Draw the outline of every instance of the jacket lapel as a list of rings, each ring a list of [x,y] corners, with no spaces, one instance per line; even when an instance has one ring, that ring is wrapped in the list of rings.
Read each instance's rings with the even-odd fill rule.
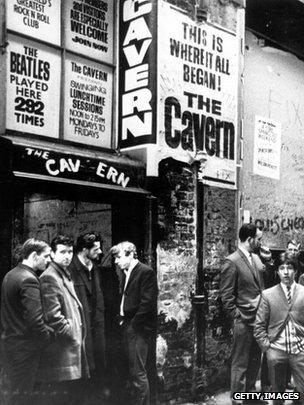
[[[278,284],[279,293],[281,297],[281,298],[287,307],[289,307],[289,304],[285,293],[281,285],[281,283]],[[294,294],[292,300],[293,303],[294,298]]]
[[[260,278],[257,272],[257,270],[254,263],[254,259],[252,258],[253,265],[251,265],[249,261],[243,252],[239,249],[238,250],[239,254],[241,258],[246,265],[250,271],[254,279],[254,280],[259,288],[260,290],[261,288]]]
[[[126,292],[129,288],[133,281],[136,276],[137,272],[139,271],[139,267],[137,263],[136,265],[133,269],[130,276],[126,287],[124,292]]]
[[[90,294],[92,294],[92,289],[91,284],[85,272],[88,272],[88,268],[87,270],[83,264],[82,264],[77,255],[76,254],[75,259],[76,269],[78,273],[79,277],[86,287]]]
[[[53,266],[56,270],[58,274],[59,274],[63,281],[63,283],[70,294],[76,301],[79,307],[80,306],[82,309],[82,305],[79,300],[77,296],[75,291],[73,282],[71,279],[69,280],[63,269],[60,268],[56,263],[52,263]]]

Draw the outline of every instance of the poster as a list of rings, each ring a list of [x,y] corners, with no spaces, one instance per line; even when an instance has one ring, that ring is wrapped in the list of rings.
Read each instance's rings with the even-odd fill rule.
[[[256,174],[278,180],[280,179],[280,167],[281,145],[281,124],[271,119],[259,116],[255,116],[254,143],[254,157],[253,172]]]
[[[23,39],[21,44],[17,37],[13,36],[9,36],[9,41],[7,63],[7,94],[6,117],[6,127],[11,130],[51,137],[58,138],[59,134],[59,119],[60,89],[61,63],[60,52],[28,40]]]
[[[55,45],[60,45],[60,31],[61,33],[60,24],[60,12],[61,0],[46,0],[32,1],[10,0],[6,0],[7,20],[7,28],[9,29]]]
[[[200,179],[207,184],[219,185],[230,188],[236,188],[236,157],[237,135],[236,131],[237,115],[238,67],[238,42],[235,35],[207,23],[199,24],[166,3],[160,2],[158,17],[158,38],[163,38],[158,44],[158,124],[158,147],[162,159],[169,157],[182,161],[190,163],[196,160],[201,161]]]
[[[111,0],[95,0],[94,2],[86,0],[65,0],[64,5],[64,20],[65,44],[66,48],[70,50],[98,60],[105,63],[113,64],[113,52],[114,42],[113,38],[114,32],[114,2]]]
[[[111,148],[112,120],[112,102],[113,72],[110,67],[76,57],[69,57],[65,60],[65,74],[64,105],[64,136],[66,140],[88,144],[107,148]]]

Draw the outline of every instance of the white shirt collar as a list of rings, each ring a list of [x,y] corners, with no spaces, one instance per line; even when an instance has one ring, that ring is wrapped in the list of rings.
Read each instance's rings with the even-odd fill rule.
[[[252,262],[252,258],[250,253],[244,248],[240,245],[239,244],[239,249],[244,253],[246,257],[249,261],[250,263]]]
[[[291,287],[290,291],[292,297],[294,290],[294,289],[296,285],[296,283],[294,280],[292,284],[291,283]],[[282,287],[285,294],[286,296],[287,294],[287,288],[286,284],[285,284],[281,282],[282,283],[280,283]]]

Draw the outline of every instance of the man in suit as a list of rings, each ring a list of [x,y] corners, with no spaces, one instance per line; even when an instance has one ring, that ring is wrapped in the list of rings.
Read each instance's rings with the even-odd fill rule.
[[[149,346],[149,340],[156,328],[157,316],[157,297],[158,291],[156,275],[153,269],[140,262],[137,258],[137,253],[135,245],[131,242],[125,241],[111,248],[111,252],[119,269],[123,271],[122,296],[120,308],[120,322],[122,327],[124,347],[128,361],[129,369],[129,375],[132,391],[132,405],[146,405],[150,404],[150,393],[149,382],[147,377],[146,364]]]
[[[40,356],[42,351],[50,342],[52,338],[52,329],[45,322],[43,318],[43,312],[41,302],[41,295],[39,281],[36,272],[45,270],[47,265],[50,261],[50,247],[43,241],[31,238],[24,243],[21,249],[22,262],[13,269],[7,273],[3,280],[1,296],[2,300],[1,307],[1,318],[3,331],[2,335],[3,351],[5,358],[5,369],[7,372],[11,389],[9,403],[16,405],[19,404],[30,404],[33,400],[32,392],[37,378],[37,372]]]
[[[247,392],[254,391],[261,360],[261,353],[257,343],[254,338],[253,333],[253,327],[260,294],[263,286],[262,275],[263,266],[258,256],[253,252],[258,251],[261,243],[262,233],[254,224],[243,224],[239,231],[239,237],[240,241],[238,249],[234,253],[227,257],[224,263],[221,274],[220,293],[224,311],[226,312],[231,323],[233,336],[231,372],[231,396],[235,392]],[[232,404],[239,404],[240,402],[233,400]]]
[[[278,275],[280,279],[280,283],[271,288],[264,290],[262,294],[257,313],[254,331],[254,335],[262,350],[266,352],[270,374],[272,389],[275,392],[284,392],[286,385],[286,372],[289,366],[293,377],[296,390],[303,395],[304,389],[304,287],[296,283],[295,280],[297,265],[294,255],[287,252],[281,254],[279,260]],[[273,402],[276,405],[285,403],[281,400],[277,400]],[[304,403],[303,399],[300,403]]]
[[[77,381],[82,377],[89,377],[88,367],[84,344],[85,332],[84,316],[82,306],[75,292],[74,285],[69,272],[68,267],[71,262],[73,254],[73,242],[70,238],[60,235],[51,240],[51,253],[52,261],[45,272],[40,277],[41,288],[43,305],[46,321],[54,330],[56,334],[56,338],[54,342],[48,346],[42,354],[39,369],[39,378],[48,388],[48,401],[52,404],[84,404],[79,391],[79,385]],[[52,392],[58,393],[54,396]]]
[[[101,248],[102,240],[100,235],[93,232],[80,235],[77,240],[76,248],[76,252],[71,263],[68,268],[75,286],[76,293],[83,307],[86,330],[85,346],[87,355],[91,378],[88,380],[81,381],[83,388],[86,392],[85,396],[89,397],[90,395],[100,397],[105,387],[105,328],[104,299],[101,287],[100,270],[96,264],[97,261],[102,252]]]

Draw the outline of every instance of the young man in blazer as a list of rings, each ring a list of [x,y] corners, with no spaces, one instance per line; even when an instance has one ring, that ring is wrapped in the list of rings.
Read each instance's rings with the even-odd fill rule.
[[[47,269],[40,277],[42,299],[46,322],[54,329],[56,336],[55,341],[46,348],[41,357],[39,372],[40,381],[50,388],[48,402],[52,404],[67,404],[71,405],[83,403],[81,396],[80,387],[76,380],[78,380],[82,377],[89,377],[87,360],[84,343],[85,337],[85,329],[84,316],[82,306],[75,292],[74,285],[69,272],[67,268],[71,262],[73,254],[73,242],[70,238],[60,235],[52,240],[51,245],[51,254],[52,260]],[[52,397],[52,391],[58,394]]]
[[[261,244],[262,232],[253,224],[243,224],[239,231],[239,247],[234,253],[227,257],[224,263],[221,274],[220,293],[223,307],[230,320],[233,334],[231,374],[231,395],[233,399],[233,392],[250,392],[255,390],[255,385],[261,361],[261,352],[257,343],[253,335],[253,329],[255,317],[259,300],[259,296],[263,288],[262,274],[263,266],[258,256],[254,252],[258,250]],[[232,399],[233,405],[242,403]]]
[[[303,395],[304,391],[304,287],[295,282],[297,263],[295,256],[289,252],[281,253],[279,260],[278,275],[280,279],[280,283],[270,288],[263,291],[257,312],[254,333],[256,339],[262,350],[266,352],[270,374],[272,389],[275,392],[284,392],[286,385],[286,374],[288,367],[293,377],[296,390]],[[276,400],[272,403],[275,405],[283,404],[284,400]],[[298,403],[304,404],[303,398]]]
[[[123,331],[123,341],[129,367],[129,377],[132,389],[132,405],[150,405],[150,392],[146,369],[146,364],[149,345],[149,339],[156,330],[157,314],[157,299],[158,291],[156,274],[153,269],[142,263],[137,258],[137,253],[135,245],[131,242],[125,241],[111,248],[111,252],[119,269],[123,271],[122,296],[120,308],[120,321]]]
[[[50,261],[50,248],[46,242],[32,238],[30,238],[23,245],[20,252],[22,260],[15,268],[8,272],[4,278],[2,285],[1,300],[1,312],[3,351],[5,362],[4,367],[9,379],[11,391],[10,396],[8,400],[10,405],[19,405],[32,404],[34,397],[32,394],[37,377],[37,371],[42,350],[51,342],[53,335],[53,330],[44,322],[41,300],[41,295],[39,281],[37,274],[38,271],[44,271]]]

